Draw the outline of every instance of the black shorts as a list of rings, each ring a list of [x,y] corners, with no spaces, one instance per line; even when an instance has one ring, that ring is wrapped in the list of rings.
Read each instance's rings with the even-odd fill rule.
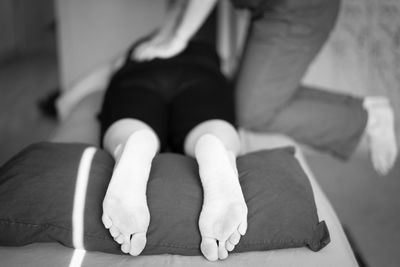
[[[213,48],[206,45],[191,43],[183,53],[173,58],[164,60],[158,59],[148,62],[140,63],[129,61],[118,71],[113,76],[106,93],[100,115],[101,129],[101,141],[108,127],[119,119],[132,118],[140,120],[146,123],[156,132],[161,142],[161,151],[170,151],[182,153],[184,140],[189,131],[202,122],[212,119],[219,119],[224,120],[234,125],[235,121],[233,90],[232,86],[220,72],[219,67],[219,59]]]

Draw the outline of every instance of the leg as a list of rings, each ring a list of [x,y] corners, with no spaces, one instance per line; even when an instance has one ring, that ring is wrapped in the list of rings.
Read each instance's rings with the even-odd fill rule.
[[[394,119],[393,111],[389,103],[388,99],[381,97],[367,97],[363,99],[341,94],[311,88],[302,86],[296,93],[291,100],[270,122],[263,130],[267,131],[281,133],[292,137],[299,142],[320,150],[329,152],[342,159],[346,159],[350,157],[364,134],[368,139],[372,163],[377,172],[382,175],[386,174],[394,164],[397,154],[397,147],[394,129]]]
[[[140,72],[139,77],[135,76],[136,72],[128,69],[123,69],[125,76],[119,75],[114,76],[105,96],[100,116],[101,128],[101,134],[104,148],[114,156],[116,163],[103,203],[103,222],[106,228],[110,229],[110,233],[121,246],[121,250],[132,255],[139,255],[146,245],[146,234],[150,219],[146,196],[146,189],[152,160],[159,148],[165,146],[167,115],[167,105],[163,97],[155,90],[151,72]]]
[[[240,150],[240,142],[238,134],[233,126],[227,122],[222,120],[210,120],[200,124],[190,131],[185,141],[185,153],[196,158],[199,165],[199,172],[204,192],[204,196],[203,205],[199,220],[199,224],[200,232],[202,237],[201,248],[202,253],[208,260],[213,261],[227,258],[228,252],[233,250],[235,246],[239,241],[241,235],[244,235],[247,229],[247,208],[238,178],[238,173],[236,165],[236,157]]]
[[[173,99],[171,106],[171,131],[170,135],[172,147],[176,151],[183,151],[188,155],[195,157],[199,165],[199,171],[204,193],[203,207],[199,219],[199,226],[202,237],[201,250],[204,256],[209,260],[225,259],[239,241],[241,235],[245,234],[247,226],[247,207],[240,187],[236,165],[236,157],[240,151],[240,142],[238,134],[233,126],[234,116],[233,91],[223,76],[197,70],[185,74],[185,78],[191,79],[191,83],[185,82],[190,88],[183,88],[182,92]]]
[[[286,105],[298,88],[300,81],[309,65],[325,42],[336,20],[339,6],[339,0],[289,0],[287,1],[270,1],[276,3],[265,11],[263,17],[253,22],[250,31],[241,66],[239,71],[236,92],[236,100],[239,125],[248,129],[262,131],[281,108]]]
[[[103,203],[103,213],[102,220],[106,228],[109,229],[110,233],[119,244],[122,244],[121,249],[124,253],[129,253],[135,256],[140,254],[144,248],[146,243],[146,234],[150,219],[146,196],[146,189],[152,161],[160,145],[157,135],[149,126],[139,120],[131,119],[124,119],[116,122],[109,127],[105,134],[103,142],[105,149],[114,156],[116,163]]]
[[[364,132],[367,123],[368,113],[364,108],[362,99],[338,93],[302,86],[297,90],[292,99],[262,130],[265,131],[281,133],[291,137],[300,143],[305,144],[322,151],[326,151],[342,159],[346,159],[350,157],[357,146]]]

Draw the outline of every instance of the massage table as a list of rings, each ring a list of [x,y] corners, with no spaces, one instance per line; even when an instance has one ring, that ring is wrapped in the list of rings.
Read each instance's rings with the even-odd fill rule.
[[[296,146],[296,157],[308,176],[312,187],[320,221],[325,220],[330,233],[331,242],[324,248],[318,252],[313,252],[305,247],[301,248],[285,249],[259,252],[231,253],[227,260],[211,263],[201,256],[159,255],[134,257],[129,255],[117,255],[98,252],[90,252],[68,248],[56,243],[37,243],[21,247],[0,247],[0,267],[18,267],[22,266],[37,267],[55,266],[60,267],[104,267],[162,266],[189,266],[193,267],[218,266],[286,267],[296,266],[319,267],[326,266],[339,267],[354,267],[358,265],[350,245],[343,230],[340,222],[333,208],[310,169],[303,154],[301,147],[288,137],[276,134],[265,134],[255,133],[240,129],[240,135],[244,153],[258,150],[288,146]],[[99,109],[103,94],[102,90],[93,90],[83,95],[74,96],[68,112],[64,111],[61,122],[50,140],[54,142],[81,142],[98,145],[99,141],[99,127],[96,117]]]

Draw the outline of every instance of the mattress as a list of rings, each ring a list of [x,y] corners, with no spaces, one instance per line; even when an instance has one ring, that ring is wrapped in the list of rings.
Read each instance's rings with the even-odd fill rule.
[[[242,145],[245,153],[261,149],[281,147],[291,145],[296,147],[296,156],[309,178],[313,189],[317,209],[320,220],[325,220],[331,236],[331,243],[317,253],[305,248],[285,249],[261,252],[234,253],[229,256],[227,260],[211,263],[201,256],[158,255],[133,257],[129,255],[118,255],[95,252],[89,252],[68,248],[56,243],[40,243],[19,247],[0,247],[0,267],[18,267],[22,266],[37,267],[55,266],[60,267],[77,267],[82,266],[93,267],[110,266],[114,267],[122,266],[126,267],[135,266],[189,266],[193,267],[214,266],[248,266],[257,267],[261,266],[278,267],[302,266],[313,267],[330,266],[353,267],[358,265],[350,245],[346,237],[339,220],[334,210],[310,169],[300,148],[290,139],[280,135],[252,133],[244,130],[240,130]],[[101,93],[90,94],[78,104],[74,110],[59,126],[51,141],[63,142],[76,141],[96,144],[98,140],[98,126],[95,117],[101,98]]]

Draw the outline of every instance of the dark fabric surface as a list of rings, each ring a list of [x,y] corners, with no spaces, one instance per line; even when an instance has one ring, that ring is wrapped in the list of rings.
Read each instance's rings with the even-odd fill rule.
[[[277,7],[279,3],[287,1],[288,0],[231,0],[232,4],[237,8],[242,9],[247,9],[251,12],[253,21],[261,18],[267,10],[269,10],[273,9]]]
[[[190,66],[195,68],[200,71],[203,70],[208,70],[214,72],[219,72],[220,60],[216,50],[215,45],[205,42],[197,40],[191,40],[183,51],[177,55],[166,59],[160,58],[155,58],[151,60],[138,62],[129,57],[139,44],[150,37],[145,37],[134,43],[128,52],[125,62],[125,68],[121,68],[114,76],[116,80],[130,75],[132,71],[144,69],[155,69],[169,67],[178,65],[184,67]]]
[[[218,119],[226,121],[234,125],[235,123],[234,93],[231,85],[219,70],[219,59],[212,47],[198,42],[192,42],[184,52],[171,59],[157,59],[147,62],[141,63],[129,61],[114,74],[107,89],[99,118],[101,123],[101,141],[107,129],[115,122],[121,119],[128,118],[137,119],[144,122],[154,130],[160,139],[162,153],[168,149],[173,152],[182,153],[184,140],[187,134],[200,123],[212,119]],[[213,68],[204,65],[216,65]]]
[[[39,143],[28,147],[0,168],[0,246],[20,246],[36,242],[59,242],[69,247],[73,247],[72,236],[72,215],[76,178],[82,153],[89,147],[83,144],[67,144]],[[238,158],[238,165],[241,186],[249,209],[247,233],[236,247],[234,252],[255,251],[307,246],[313,251],[317,251],[329,243],[329,234],[324,222],[318,221],[313,195],[308,179],[293,155],[293,147],[252,153]],[[148,201],[151,217],[146,248],[142,255],[163,254],[199,255],[200,236],[197,223],[202,203],[202,191],[196,163],[194,159],[177,154],[160,154],[154,159],[147,190]],[[87,250],[120,254],[119,245],[115,242],[101,223],[102,203],[114,164],[113,159],[107,153],[98,149],[92,162],[86,196],[84,214],[84,245]]]

